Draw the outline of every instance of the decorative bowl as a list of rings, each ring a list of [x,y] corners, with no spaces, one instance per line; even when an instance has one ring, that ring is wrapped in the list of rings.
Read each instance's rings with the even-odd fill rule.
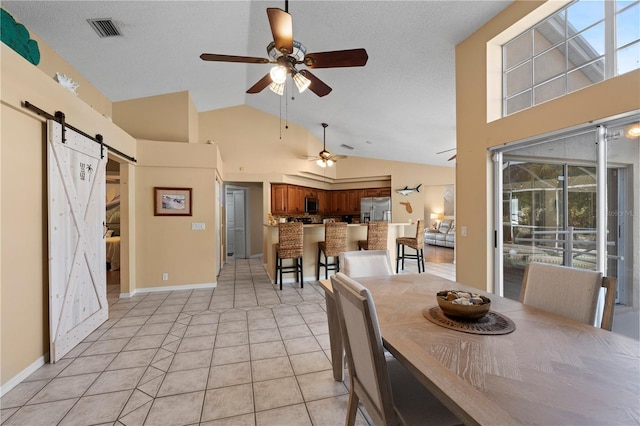
[[[448,316],[463,319],[476,320],[485,316],[489,310],[491,305],[490,299],[484,296],[455,290],[445,290],[437,293],[437,302],[442,311]],[[467,298],[464,294],[468,295],[469,300],[472,300],[476,304],[464,304],[456,303],[456,299]],[[458,295],[465,296],[463,297],[453,297]]]

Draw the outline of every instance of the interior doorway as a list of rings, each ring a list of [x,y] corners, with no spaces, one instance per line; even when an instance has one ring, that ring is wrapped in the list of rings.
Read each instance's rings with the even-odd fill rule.
[[[226,185],[225,190],[226,222],[227,236],[227,246],[226,248],[228,257],[243,258],[247,258],[247,212],[248,188],[232,185]]]

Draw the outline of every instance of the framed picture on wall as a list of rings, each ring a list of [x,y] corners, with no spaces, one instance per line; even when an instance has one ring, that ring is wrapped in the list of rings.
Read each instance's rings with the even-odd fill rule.
[[[192,188],[178,188],[156,187],[154,189],[154,216],[192,216]]]

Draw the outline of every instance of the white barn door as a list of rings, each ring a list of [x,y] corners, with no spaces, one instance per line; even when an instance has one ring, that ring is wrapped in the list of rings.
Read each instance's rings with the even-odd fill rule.
[[[106,291],[106,251],[104,237],[105,203],[105,167],[107,159],[101,157],[101,145],[67,128],[66,133],[66,143],[62,142],[62,126],[51,119],[48,123],[47,151],[48,183],[49,311],[50,335],[50,360],[55,363],[109,318]]]

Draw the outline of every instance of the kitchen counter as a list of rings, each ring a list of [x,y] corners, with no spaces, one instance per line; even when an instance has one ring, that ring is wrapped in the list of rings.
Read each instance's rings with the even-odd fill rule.
[[[324,224],[303,224],[304,234],[303,275],[305,281],[316,281],[316,276],[318,242],[324,241]],[[278,225],[272,225],[264,224],[264,260],[267,272],[273,281],[274,276],[275,262],[275,250],[274,246],[278,241]],[[415,232],[415,224],[403,223],[389,223],[389,228],[387,242],[387,247],[390,252],[392,261],[395,262],[396,256],[396,238],[408,235],[414,236]],[[358,250],[357,242],[360,240],[366,240],[367,232],[367,223],[355,223],[347,225],[347,247],[348,251],[353,251]],[[294,278],[294,274],[287,274],[283,276],[285,282],[293,282]],[[321,268],[321,279],[324,278],[324,268]],[[284,261],[288,264],[292,261]]]

